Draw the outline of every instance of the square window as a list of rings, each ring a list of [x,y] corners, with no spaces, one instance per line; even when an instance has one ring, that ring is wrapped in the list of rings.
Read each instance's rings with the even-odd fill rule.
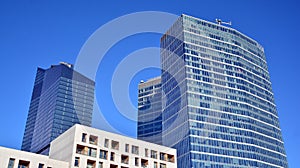
[[[128,164],[129,164],[129,156],[125,155],[121,155],[121,163]]]
[[[166,168],[166,164],[160,163],[160,168]]]
[[[147,167],[148,165],[148,160],[144,159],[141,159],[141,166],[143,167]]]
[[[119,142],[118,141],[114,141],[112,140],[111,144],[111,148],[117,150],[119,150]]]
[[[92,148],[88,147],[88,150],[87,155],[89,156],[96,157],[97,155],[97,149],[96,148]]]
[[[151,150],[151,158],[157,159],[157,151]]]
[[[132,145],[132,153],[138,155],[139,153],[139,147],[137,146]]]
[[[87,168],[95,168],[96,166],[96,161],[92,160],[87,160]]]
[[[77,144],[76,153],[84,155],[88,154],[87,153],[87,147],[80,145]]]
[[[18,166],[20,168],[29,168],[30,163],[31,162],[27,161],[20,160]]]
[[[89,139],[89,143],[95,145],[99,144],[98,143],[98,137],[96,136],[90,135]]]

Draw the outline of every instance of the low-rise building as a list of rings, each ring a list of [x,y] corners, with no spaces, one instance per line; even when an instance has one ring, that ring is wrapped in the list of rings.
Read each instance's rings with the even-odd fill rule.
[[[3,168],[69,168],[69,163],[64,161],[54,160],[47,156],[28,152],[2,147],[0,147],[0,167]]]
[[[176,150],[172,148],[167,147],[124,136],[104,131],[89,127],[76,124],[64,133],[54,140],[52,142],[50,146],[50,158],[56,159],[68,162],[71,168],[142,168],[177,168]]]

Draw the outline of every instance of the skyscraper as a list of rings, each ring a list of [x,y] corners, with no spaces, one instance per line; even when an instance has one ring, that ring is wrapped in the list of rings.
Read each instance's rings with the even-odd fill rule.
[[[50,142],[72,126],[77,123],[82,125],[91,126],[94,96],[94,90],[95,82],[82,75],[74,70],[72,64],[61,63],[58,65],[53,65],[47,69],[38,68],[37,71],[33,90],[28,115],[21,150],[47,155],[49,152]]]
[[[161,96],[162,98],[161,91],[161,79],[160,77],[156,77],[145,82],[142,81],[138,86],[138,120],[137,131],[138,139],[144,140],[150,142],[158,144],[162,144],[162,105]]]
[[[234,29],[182,14],[161,39],[162,91],[162,98],[166,103],[162,113],[162,137],[163,145],[177,148],[178,162],[179,168],[195,167],[193,168],[206,167],[220,168],[231,167],[266,167],[275,168],[288,166],[277,113],[264,51],[263,47],[254,40]]]

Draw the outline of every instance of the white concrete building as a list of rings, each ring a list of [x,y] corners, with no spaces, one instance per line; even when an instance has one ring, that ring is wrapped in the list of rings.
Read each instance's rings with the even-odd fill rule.
[[[51,143],[50,150],[50,158],[65,161],[69,163],[71,168],[143,168],[177,168],[176,150],[171,148],[147,142],[100,130],[76,124],[78,125],[75,125],[57,138]]]
[[[0,148],[0,168],[69,168],[69,163],[67,162],[51,159],[47,156],[22,151],[18,150],[1,147]]]

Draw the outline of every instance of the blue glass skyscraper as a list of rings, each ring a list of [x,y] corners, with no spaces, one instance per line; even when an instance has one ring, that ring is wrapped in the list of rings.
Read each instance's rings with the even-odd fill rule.
[[[137,133],[138,139],[158,144],[162,144],[162,104],[161,97],[162,99],[161,90],[161,79],[160,77],[156,77],[145,82],[144,81],[140,82],[139,86],[138,87],[138,114]]]
[[[87,126],[91,126],[93,107],[95,82],[82,75],[74,70],[72,64],[62,63],[58,65],[53,65],[47,69],[38,68],[37,71],[33,90],[28,115],[21,150],[47,155],[49,151],[50,143],[53,140],[69,128],[78,123]]]
[[[255,41],[234,29],[182,14],[161,39],[162,91],[162,101],[167,103],[162,110],[162,140],[164,145],[176,148],[178,156],[178,168],[185,168],[191,167],[195,168],[206,167],[218,168],[247,167],[267,167],[271,168],[288,167],[287,161],[276,108],[264,51],[263,47]]]

